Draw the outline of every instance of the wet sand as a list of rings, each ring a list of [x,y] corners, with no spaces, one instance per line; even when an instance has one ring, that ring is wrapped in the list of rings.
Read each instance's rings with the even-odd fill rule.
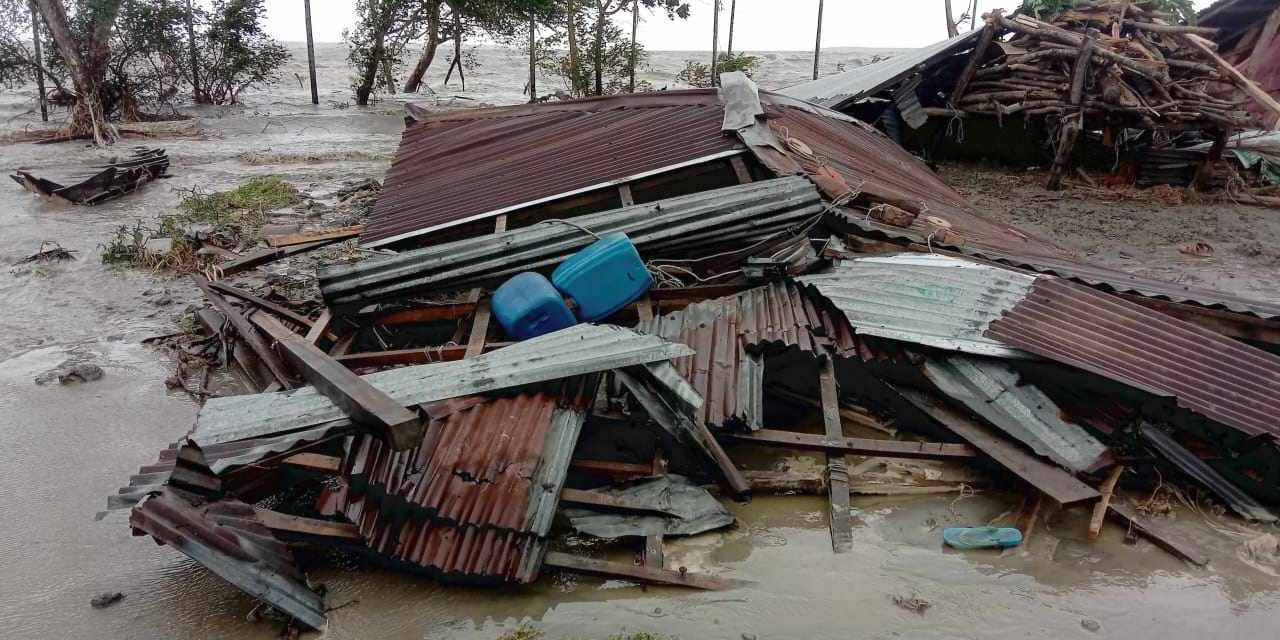
[[[174,177],[97,208],[48,204],[10,185],[0,189],[0,262],[11,265],[50,239],[79,252],[77,261],[0,274],[0,595],[0,638],[276,638],[278,623],[245,620],[255,603],[175,551],[129,535],[124,511],[94,521],[108,494],[190,428],[196,408],[184,394],[164,390],[172,363],[140,341],[174,330],[174,321],[199,297],[187,280],[100,265],[97,249],[115,227],[172,210],[185,190],[228,188],[253,175],[278,174],[308,192],[325,195],[347,180],[382,176],[402,130],[400,99],[365,109],[335,107],[346,99],[344,62],[337,47],[321,46],[323,105],[312,107],[294,81],[246,97],[247,107],[199,110],[204,138],[139,142],[168,148]],[[323,638],[493,638],[526,622],[558,637],[604,637],[626,630],[692,638],[779,638],[1272,637],[1280,616],[1280,586],[1275,575],[1241,560],[1238,540],[1223,539],[1197,515],[1179,507],[1172,525],[1211,555],[1209,568],[1192,568],[1145,542],[1126,546],[1121,529],[1110,524],[1096,543],[1084,540],[1087,512],[1077,509],[1049,515],[1021,550],[959,553],[942,548],[942,526],[984,523],[1018,506],[1018,496],[988,491],[964,500],[954,495],[855,499],[854,551],[838,556],[831,554],[823,500],[807,497],[762,497],[731,508],[740,521],[734,530],[668,542],[668,562],[751,582],[742,588],[717,594],[640,587],[571,576],[547,576],[528,588],[507,590],[447,587],[417,577],[322,562],[309,575],[329,588],[330,622]],[[436,86],[442,104],[519,101],[518,56],[491,52],[469,76],[468,94]],[[78,143],[0,145],[0,168],[51,168],[69,159],[86,162],[113,155]],[[70,358],[93,360],[107,371],[103,380],[79,385],[35,385],[34,377]],[[30,100],[20,93],[0,95],[0,118],[10,129],[31,123]],[[768,88],[796,75],[803,55],[782,53],[757,78]],[[1149,248],[1123,232],[1102,235],[1099,251],[1129,251],[1142,263]],[[1238,208],[1253,226],[1274,235],[1280,217],[1252,208]],[[932,604],[922,615],[898,608],[890,596],[914,594]],[[106,610],[90,609],[89,599],[104,591],[122,591],[127,598]],[[1032,230],[1069,243],[1073,229],[1046,224]],[[1192,278],[1220,262],[1169,263]],[[366,159],[325,162],[325,154],[355,150],[369,154]],[[284,154],[284,164],[252,164],[247,154]],[[1267,293],[1223,279],[1220,286],[1262,298]],[[1072,212],[1087,221],[1091,207],[1078,203]],[[654,77],[683,58],[671,53]],[[1086,618],[1101,625],[1096,633],[1081,626]],[[1241,269],[1270,268],[1245,260]]]

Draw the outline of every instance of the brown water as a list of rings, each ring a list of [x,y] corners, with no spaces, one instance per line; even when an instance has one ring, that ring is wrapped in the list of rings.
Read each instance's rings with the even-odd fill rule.
[[[196,409],[185,395],[165,391],[163,381],[172,370],[167,358],[140,344],[148,336],[170,332],[185,306],[198,298],[185,280],[101,266],[97,248],[114,227],[170,210],[186,189],[228,187],[256,174],[280,174],[306,190],[324,195],[344,180],[382,175],[398,140],[402,120],[398,100],[364,110],[305,105],[303,91],[293,82],[247,97],[249,107],[202,110],[205,139],[162,140],[172,159],[172,178],[97,208],[78,208],[45,203],[12,186],[0,188],[0,261],[8,266],[52,239],[80,253],[77,261],[0,274],[0,595],[0,638],[70,638],[275,637],[278,625],[245,620],[252,600],[172,550],[129,535],[123,512],[94,521],[108,494],[189,428]],[[322,565],[311,576],[329,587],[330,622],[324,638],[490,638],[528,621],[552,636],[602,637],[624,630],[703,638],[775,638],[1274,637],[1280,618],[1280,590],[1274,575],[1241,560],[1237,541],[1220,539],[1197,515],[1182,510],[1174,526],[1213,556],[1209,569],[1193,569],[1144,542],[1127,547],[1120,529],[1109,525],[1098,542],[1083,540],[1087,512],[1076,510],[1054,514],[1038,528],[1026,547],[1001,553],[958,553],[941,547],[942,526],[984,523],[1016,506],[1016,497],[999,493],[974,497],[858,498],[852,553],[831,554],[823,500],[805,497],[764,497],[733,507],[740,524],[730,531],[669,542],[668,562],[751,582],[728,593],[695,593],[552,575],[527,588],[510,590],[456,588],[385,571]],[[518,56],[486,51],[466,93],[435,87],[445,103],[457,94],[492,103],[520,100]],[[67,161],[91,162],[112,154],[72,144],[0,146],[0,168],[52,169]],[[36,386],[34,377],[68,359],[92,359],[107,370],[103,380],[76,386]],[[372,160],[256,166],[237,158],[247,152],[314,154],[353,150],[370,153]],[[322,82],[329,100],[345,101],[345,71],[338,46],[321,46]],[[758,78],[768,87],[803,78],[803,54],[778,53]],[[0,118],[10,129],[31,123],[29,94],[0,94]],[[122,591],[127,598],[109,609],[93,611],[87,601],[103,591]],[[916,595],[932,604],[922,616],[896,607],[894,595]],[[684,57],[663,53],[649,74],[660,80]],[[852,49],[827,58],[865,59],[869,53]],[[1081,627],[1085,618],[1101,623],[1097,635]],[[156,306],[167,288],[172,304]]]

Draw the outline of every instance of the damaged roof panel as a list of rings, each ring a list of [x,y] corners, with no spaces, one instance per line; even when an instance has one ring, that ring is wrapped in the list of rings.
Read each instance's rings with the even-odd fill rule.
[[[379,246],[543,202],[739,152],[741,148],[736,139],[719,131],[723,112],[715,90],[688,90],[616,96],[559,103],[459,111],[426,116],[408,125],[361,241],[367,246]]]
[[[902,254],[894,256],[841,261],[830,272],[799,277],[799,282],[812,287],[842,312],[857,333],[976,354],[1005,357],[1026,357],[1024,353],[985,335],[987,325],[1017,304],[1025,297],[1035,277],[1010,270],[960,259],[928,254]]]
[[[688,347],[612,325],[579,324],[563,330],[521,342],[474,358],[391,369],[363,376],[366,380],[405,406],[409,406],[622,367],[661,361],[693,354]],[[293,390],[244,396],[212,398],[202,407],[190,437],[202,446],[289,432],[347,418],[343,411],[312,386]]]
[[[986,335],[1001,342],[1160,395],[1174,397],[1179,405],[1250,435],[1280,434],[1280,357],[1196,326],[1060,278],[1041,275],[1030,288],[1025,299],[1005,311],[1004,315],[991,323]]]

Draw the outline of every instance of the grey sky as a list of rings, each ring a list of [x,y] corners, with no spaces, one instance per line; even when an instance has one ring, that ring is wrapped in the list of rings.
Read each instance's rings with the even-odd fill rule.
[[[943,0],[825,0],[823,47],[919,47],[944,38]],[[737,0],[735,50],[807,50],[813,48],[818,0]],[[650,50],[710,50],[713,0],[688,0],[692,6],[691,19],[671,22],[657,15],[646,15],[639,28],[639,40]],[[341,40],[342,30],[354,21],[353,0],[312,0],[313,24],[316,40],[324,42]],[[272,35],[286,41],[304,40],[302,0],[267,0],[269,30]],[[1009,9],[1018,5],[1020,0],[979,0],[979,14],[997,7]],[[721,47],[726,43],[729,0],[722,0]],[[1193,0],[1197,8],[1208,6],[1213,0]],[[953,6],[960,7],[967,0],[953,0]]]

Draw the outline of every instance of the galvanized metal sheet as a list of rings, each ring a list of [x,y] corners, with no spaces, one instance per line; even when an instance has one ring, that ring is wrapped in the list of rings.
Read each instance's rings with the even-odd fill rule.
[[[1040,276],[1021,301],[1005,311],[1004,316],[990,323],[986,335],[1001,342],[1159,395],[1174,397],[1179,405],[1250,435],[1280,435],[1280,357],[1149,309],[1060,278]]]
[[[921,48],[900,53],[884,60],[779,90],[781,94],[833,109],[841,109],[865,97],[871,96],[921,71],[954,54],[972,47],[982,30],[976,29]]]
[[[1226,503],[1229,508],[1245,519],[1269,523],[1277,521],[1277,515],[1225,478],[1206,463],[1179,443],[1170,435],[1151,424],[1144,422],[1139,427],[1140,435],[1150,447],[1193,479],[1206,487]]]
[[[857,333],[981,355],[1005,357],[1026,357],[1025,353],[986,335],[988,324],[1006,312],[1025,297],[1036,277],[1010,270],[956,258],[927,254],[902,254],[894,256],[841,261],[830,272],[799,277],[797,281],[812,287],[842,312]]]
[[[1064,421],[1059,407],[1038,388],[1030,384],[1020,384],[1019,375],[1004,363],[998,361],[962,355],[950,355],[943,358],[931,358],[925,362],[925,373],[941,392],[964,405],[976,414],[1028,446],[1039,455],[1045,456],[1067,469],[1077,472],[1090,470],[1097,466],[1108,449],[1079,425]]]
[[[467,110],[424,116],[407,127],[383,188],[361,239],[367,246],[377,246],[572,194],[731,154],[742,150],[736,139],[721,132],[722,109],[715,90],[657,92],[524,106]]]
[[[363,376],[367,381],[405,406],[411,406],[440,400],[597,372],[620,367],[663,361],[693,354],[690,348],[617,326],[581,324],[469,359],[392,369]],[[202,408],[189,438],[200,444],[207,445],[292,432],[347,418],[341,409],[311,386],[275,393],[212,398]]]

